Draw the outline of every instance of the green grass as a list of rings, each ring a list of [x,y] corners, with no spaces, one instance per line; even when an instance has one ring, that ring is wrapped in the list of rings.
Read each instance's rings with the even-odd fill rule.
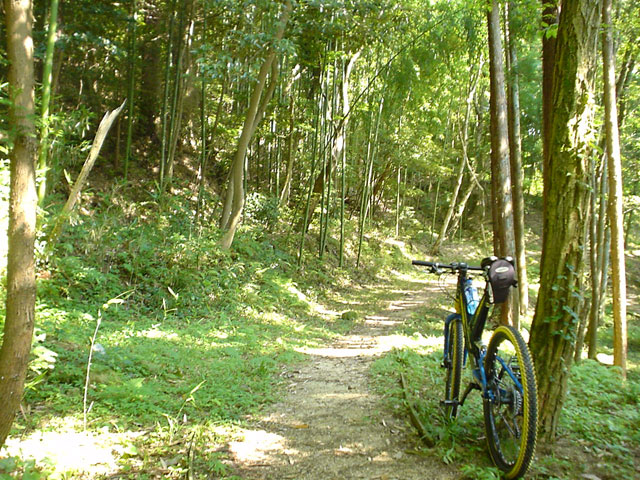
[[[406,254],[398,245],[385,243],[384,236],[370,235],[361,270],[354,269],[353,244],[347,244],[347,267],[337,268],[337,240],[329,240],[329,252],[322,261],[307,247],[302,270],[296,267],[297,240],[286,232],[287,218],[273,218],[268,206],[253,205],[229,252],[219,250],[220,232],[214,228],[194,229],[188,204],[173,196],[161,207],[144,199],[133,203],[115,190],[110,194],[91,194],[92,210],[80,216],[66,230],[50,260],[39,264],[37,327],[22,414],[16,418],[12,433],[13,438],[82,432],[86,412],[87,434],[113,452],[116,464],[108,474],[118,473],[123,478],[183,478],[188,471],[200,479],[212,472],[221,478],[234,478],[225,463],[227,454],[221,450],[244,420],[278,398],[282,385],[281,373],[287,365],[306,359],[300,349],[325,343],[348,330],[392,295],[381,286],[360,289],[357,283],[372,280],[394,266],[408,265]],[[81,478],[83,473],[59,460],[28,451],[0,462],[0,478]],[[85,413],[83,400],[90,344],[100,320],[92,357]],[[109,475],[94,473],[95,478]]]
[[[355,225],[348,224],[346,267],[337,267],[338,240],[331,238],[322,261],[313,250],[316,231],[311,229],[301,270],[296,267],[297,236],[289,231],[290,217],[273,215],[271,203],[256,198],[230,252],[218,249],[219,233],[215,228],[194,229],[188,204],[173,196],[161,206],[145,197],[133,202],[117,191],[91,195],[91,210],[73,220],[48,263],[40,259],[36,332],[23,411],[17,416],[12,437],[26,439],[83,432],[83,397],[91,338],[100,318],[87,395],[87,434],[90,440],[113,455],[114,464],[107,473],[95,473],[94,478],[104,478],[116,473],[123,478],[183,478],[190,472],[197,478],[233,478],[224,446],[249,415],[257,413],[281,394],[281,373],[286,366],[306,359],[299,350],[331,341],[402,293],[425,289],[409,259],[425,257],[403,243],[392,240],[391,229],[368,232],[360,269],[355,269]],[[640,389],[639,326],[629,322],[630,380],[624,385],[610,368],[588,360],[574,367],[556,446],[541,446],[531,478],[578,478],[583,473],[593,473],[603,479],[637,477],[640,439],[639,399]],[[452,302],[431,283],[433,301],[413,311],[399,331],[417,346],[393,351],[373,364],[374,379],[389,408],[405,412],[398,374],[405,373],[416,408],[438,445],[420,453],[459,467],[463,478],[482,479],[498,478],[486,452],[480,395],[472,393],[455,422],[444,421],[438,405],[444,388],[440,353],[442,322]],[[37,449],[0,460],[0,478],[83,478],[81,469],[54,459],[44,450],[36,459]],[[441,260],[482,258],[480,249],[453,244],[445,249]],[[600,337],[603,353],[611,353],[611,323],[605,318]]]

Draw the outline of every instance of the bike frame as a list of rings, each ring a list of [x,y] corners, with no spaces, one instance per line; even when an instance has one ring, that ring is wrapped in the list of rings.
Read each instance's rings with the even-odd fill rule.
[[[486,348],[482,342],[482,336],[489,313],[491,302],[491,287],[483,270],[486,284],[483,294],[473,315],[469,317],[467,306],[467,301],[464,291],[469,269],[466,265],[460,265],[458,270],[455,303],[456,312],[448,316],[445,321],[444,330],[445,343],[444,352],[447,352],[450,340],[449,335],[451,322],[460,320],[463,326],[464,338],[463,368],[470,353],[473,363],[472,373],[478,383],[470,382],[457,405],[462,406],[468,394],[474,389],[481,390],[483,398],[494,400],[494,393],[487,388],[487,380],[484,365],[484,360],[486,353]],[[523,389],[508,365],[499,359],[500,363],[508,374],[517,384],[518,388]],[[474,270],[482,270],[476,267],[470,267]]]

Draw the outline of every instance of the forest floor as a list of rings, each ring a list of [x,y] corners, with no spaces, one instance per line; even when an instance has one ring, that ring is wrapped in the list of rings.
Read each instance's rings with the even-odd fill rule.
[[[315,479],[322,480],[345,479],[447,479],[460,477],[455,469],[420,453],[421,444],[404,411],[392,411],[372,386],[371,365],[378,358],[395,347],[402,347],[407,338],[396,333],[410,314],[428,300],[430,293],[417,283],[418,289],[409,291],[394,290],[395,299],[383,310],[367,316],[351,332],[324,348],[304,349],[310,360],[296,368],[289,368],[281,374],[289,381],[283,399],[270,407],[262,416],[251,419],[235,440],[228,445],[236,475],[248,479]]]

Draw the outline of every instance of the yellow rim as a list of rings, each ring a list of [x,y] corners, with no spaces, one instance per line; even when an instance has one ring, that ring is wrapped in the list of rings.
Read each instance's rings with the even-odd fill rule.
[[[529,377],[526,373],[523,351],[514,332],[511,328],[504,326],[500,326],[495,330],[494,335],[500,332],[504,334],[507,340],[511,342],[516,351],[520,370],[522,372],[521,379],[523,390],[523,408],[524,412],[523,417],[523,430],[521,438],[521,443],[517,459],[513,468],[506,474],[507,478],[520,470],[524,462],[527,451],[527,441],[531,428],[529,413],[530,404],[530,386]],[[536,441],[536,434],[533,441],[535,446]],[[535,384],[535,373],[532,380]]]

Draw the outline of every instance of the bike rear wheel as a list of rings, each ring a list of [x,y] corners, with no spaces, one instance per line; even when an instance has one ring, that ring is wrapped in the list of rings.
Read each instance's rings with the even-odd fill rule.
[[[447,418],[456,418],[458,407],[457,403],[459,395],[461,380],[463,360],[463,339],[462,322],[460,318],[454,318],[449,325],[447,347],[445,353],[444,364],[446,368],[445,395],[444,411]]]
[[[489,343],[485,360],[485,369],[487,381],[487,394],[483,401],[485,425],[490,454],[496,466],[504,472],[504,479],[520,479],[527,471],[534,456],[537,433],[537,394],[535,373],[529,350],[520,333],[512,327],[500,326],[495,331]]]

